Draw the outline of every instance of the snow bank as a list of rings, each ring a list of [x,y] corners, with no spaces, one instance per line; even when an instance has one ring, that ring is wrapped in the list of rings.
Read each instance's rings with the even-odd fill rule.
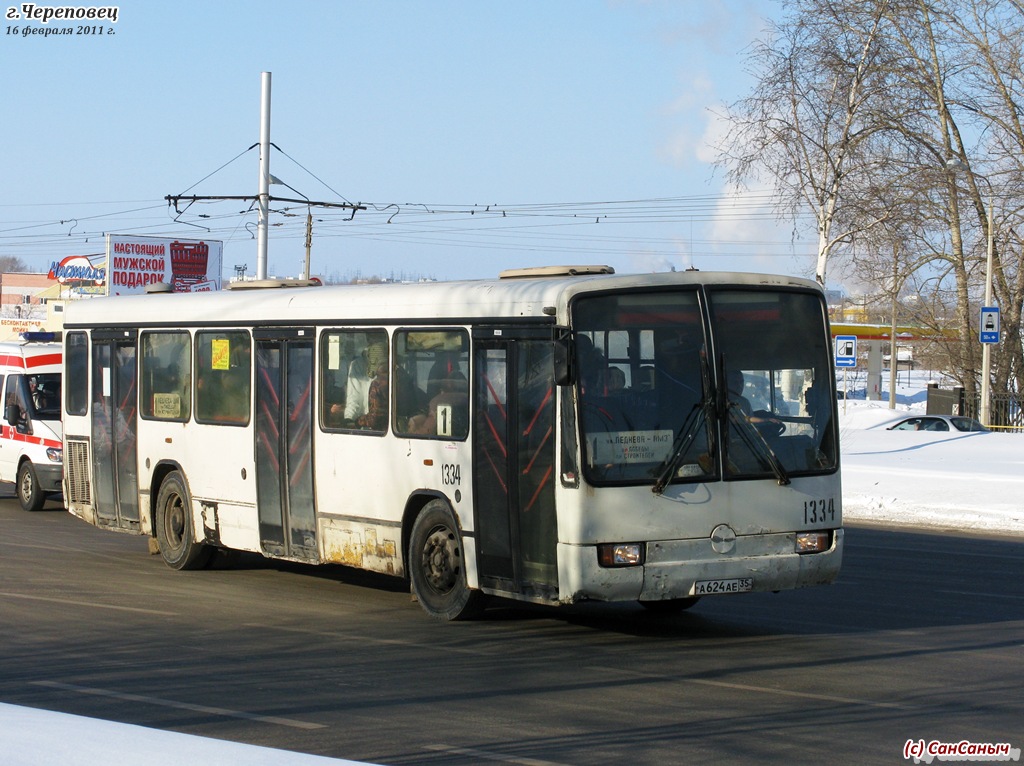
[[[907,415],[907,408],[891,411],[885,403],[852,401],[839,404],[843,475],[844,519],[850,521],[1024,536],[1024,434],[944,432],[888,431],[885,426]]]
[[[0,703],[0,739],[3,743],[3,763],[9,766],[50,766],[61,763],[79,766],[108,766],[112,763],[141,764],[148,766],[179,766],[191,763],[214,766],[359,766],[355,762],[254,746],[78,716]]]

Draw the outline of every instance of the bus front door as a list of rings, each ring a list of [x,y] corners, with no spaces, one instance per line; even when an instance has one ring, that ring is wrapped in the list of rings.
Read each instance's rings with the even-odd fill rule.
[[[91,446],[95,503],[97,516],[104,525],[122,528],[137,528],[140,524],[137,472],[136,344],[136,333],[132,331],[94,331],[92,335],[92,403],[91,412],[93,441]]]
[[[312,473],[312,400],[314,331],[310,328],[291,330],[258,330],[254,332],[256,351],[255,445],[258,512],[262,550],[269,556],[312,562],[318,561]]]
[[[557,596],[556,542],[557,530],[554,501],[555,397],[550,329],[535,338],[523,337],[523,330],[478,331],[475,347],[474,404],[474,502],[480,579],[482,587],[546,598]]]

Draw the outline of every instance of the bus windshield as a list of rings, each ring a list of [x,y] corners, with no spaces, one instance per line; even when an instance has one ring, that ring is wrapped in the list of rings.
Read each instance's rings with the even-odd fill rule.
[[[665,482],[774,478],[785,484],[794,476],[834,471],[837,466],[837,449],[831,395],[831,365],[821,296],[806,292],[708,288],[703,294],[696,288],[691,290],[602,295],[578,299],[574,306],[580,412],[585,475],[592,484],[654,484],[657,492]]]

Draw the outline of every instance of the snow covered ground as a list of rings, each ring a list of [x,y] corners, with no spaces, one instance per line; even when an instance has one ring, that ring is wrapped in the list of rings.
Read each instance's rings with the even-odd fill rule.
[[[896,410],[889,409],[888,401],[874,402],[855,400],[839,401],[843,478],[844,521],[851,523],[872,523],[1019,536],[1024,537],[1024,434],[990,433],[887,431],[886,426],[909,414],[925,414],[924,392],[897,390],[901,401]]]
[[[57,763],[78,766],[109,766],[113,764],[136,764],[148,766],[179,766],[183,764],[201,764],[207,766],[358,766],[358,762],[329,758],[207,738],[179,733],[0,703],[0,740],[3,744],[2,762],[7,766],[52,766]]]

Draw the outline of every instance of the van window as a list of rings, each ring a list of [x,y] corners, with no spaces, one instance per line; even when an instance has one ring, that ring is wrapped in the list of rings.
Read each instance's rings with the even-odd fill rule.
[[[24,376],[27,391],[26,400],[29,405],[30,418],[46,420],[60,420],[61,384],[61,373],[34,373]]]
[[[20,374],[12,374],[7,377],[4,393],[4,416],[7,423],[16,429],[18,433],[27,434],[32,434],[30,414],[31,406],[28,400],[25,382],[25,376]]]

